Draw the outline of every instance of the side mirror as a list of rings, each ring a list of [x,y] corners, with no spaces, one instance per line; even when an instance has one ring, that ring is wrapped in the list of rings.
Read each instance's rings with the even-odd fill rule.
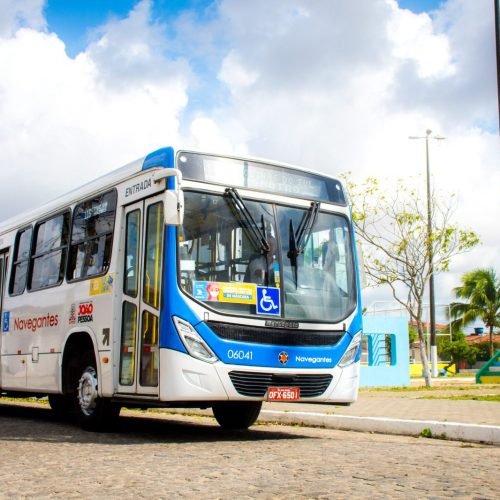
[[[176,186],[176,188],[172,190],[165,191],[165,202],[164,221],[166,225],[171,225],[178,226],[183,224],[184,212],[184,193],[180,188]]]
[[[165,193],[165,200],[164,223],[167,225],[172,225],[177,226],[183,224],[184,212],[184,194],[181,188],[182,178],[182,172],[177,169],[166,168],[156,171],[153,175],[154,182],[162,182],[170,177],[175,177],[175,187],[168,189],[168,183]]]

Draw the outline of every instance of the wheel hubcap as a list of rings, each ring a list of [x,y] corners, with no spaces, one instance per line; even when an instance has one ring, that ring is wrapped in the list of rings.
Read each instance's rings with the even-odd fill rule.
[[[80,409],[85,415],[90,416],[96,408],[96,401],[98,397],[98,393],[97,389],[98,385],[96,370],[92,367],[87,367],[80,378],[78,388],[78,398]]]

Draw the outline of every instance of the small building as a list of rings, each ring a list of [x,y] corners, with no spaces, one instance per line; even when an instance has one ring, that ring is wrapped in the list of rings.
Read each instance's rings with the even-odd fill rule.
[[[476,345],[482,343],[489,343],[490,337],[488,332],[484,332],[482,333],[474,333],[466,336],[465,338],[466,342],[470,345]],[[494,333],[493,338],[493,342],[500,344],[500,333]]]

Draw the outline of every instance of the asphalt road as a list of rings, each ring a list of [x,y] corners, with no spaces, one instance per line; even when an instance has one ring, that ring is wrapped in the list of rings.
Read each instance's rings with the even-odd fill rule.
[[[56,420],[47,408],[0,403],[0,499],[33,498],[219,498],[223,499],[248,498],[471,498],[500,499],[500,447],[421,438],[383,435],[291,426],[258,425],[245,432],[231,432],[220,429],[212,419],[204,417],[126,412],[114,432],[100,434],[84,432],[71,423]]]

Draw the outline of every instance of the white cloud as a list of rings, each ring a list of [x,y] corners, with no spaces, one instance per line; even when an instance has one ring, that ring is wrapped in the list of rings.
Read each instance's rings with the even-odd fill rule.
[[[456,71],[452,63],[448,38],[443,34],[437,34],[433,32],[433,22],[427,13],[416,15],[407,10],[401,10],[396,7],[388,24],[388,36],[393,45],[392,53],[397,59],[414,61],[417,66],[417,73],[420,78],[441,77],[451,75]]]
[[[164,58],[149,41],[159,35],[159,27],[149,24],[147,2],[143,2],[127,18],[111,22],[104,27],[98,39],[74,59],[66,55],[63,42],[55,35],[28,28],[18,29],[13,37],[0,40],[0,145],[3,181],[0,186],[3,218],[19,210],[19,194],[27,205],[45,201],[81,183],[171,142],[176,143],[179,136],[179,118],[187,102],[187,81],[189,76],[187,66]],[[12,185],[17,185],[17,194],[12,193]]]
[[[47,27],[43,14],[43,7],[46,0],[0,0],[0,38],[8,38],[14,35],[17,30],[22,27],[28,27],[37,30],[43,30]]]
[[[498,122],[496,99],[497,99],[494,23],[493,4],[488,0],[479,0],[472,2],[465,0],[448,0],[435,14],[432,33],[447,40],[449,55],[453,70],[445,73],[450,64],[444,64],[442,74],[437,78],[421,79],[415,65],[409,63],[400,65],[395,82],[391,109],[400,108],[405,111],[418,110],[430,117],[438,118],[441,126],[447,133],[451,130],[461,134],[463,129],[470,129],[477,126],[496,130]]]
[[[191,121],[189,129],[189,136],[185,139],[188,146],[207,152],[212,152],[222,154],[236,154],[243,155],[248,154],[245,144],[236,144],[223,135],[216,122],[206,116],[201,115],[196,117]]]
[[[231,51],[224,59],[222,62],[221,69],[218,76],[220,80],[221,80],[227,85],[231,92],[237,92],[239,89],[253,85],[258,80],[258,73],[246,69],[242,64],[239,56],[235,51]]]

